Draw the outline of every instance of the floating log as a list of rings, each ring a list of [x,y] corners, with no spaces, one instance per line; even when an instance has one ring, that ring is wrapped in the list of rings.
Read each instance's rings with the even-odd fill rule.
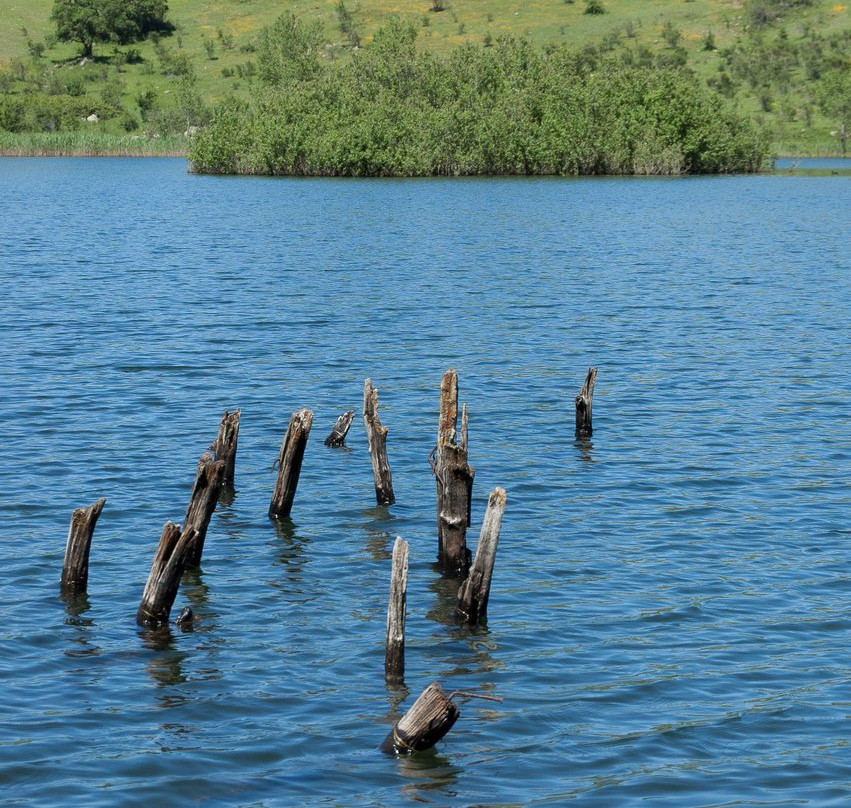
[[[428,686],[405,714],[396,724],[380,746],[382,751],[392,754],[407,754],[431,748],[442,739],[455,723],[460,714],[460,709],[451,701],[437,681]]]
[[[406,601],[408,567],[409,543],[397,536],[393,547],[390,595],[388,604],[385,667],[385,679],[399,681],[404,677]]]
[[[493,569],[499,538],[501,524],[506,504],[506,491],[498,486],[490,495],[476,551],[476,556],[468,577],[460,587],[458,595],[458,610],[468,623],[476,624],[486,618]]]
[[[353,421],[354,417],[354,411],[350,410],[339,416],[331,432],[325,440],[324,445],[331,447],[339,447],[344,445],[345,439]]]
[[[184,522],[184,529],[191,526],[195,528],[197,537],[187,562],[189,566],[200,566],[207,531],[212,514],[217,504],[225,475],[226,460],[215,460],[211,454],[205,452],[199,459],[196,476]]]
[[[376,499],[378,505],[392,505],[396,501],[393,489],[391,472],[386,449],[386,438],[389,430],[381,424],[378,414],[378,390],[373,387],[371,380],[367,378],[364,385],[364,410],[363,415],[373,469]]]
[[[181,577],[186,568],[190,552],[197,538],[197,530],[190,525],[182,531],[179,525],[169,522],[164,527],[137,613],[136,620],[139,625],[155,627],[167,624],[170,612],[177,594]]]
[[[220,423],[217,436],[210,449],[215,459],[224,461],[224,470],[223,487],[229,489],[234,488],[235,476],[235,467],[240,419],[240,409],[232,413],[225,410]]]
[[[88,578],[90,549],[93,533],[98,519],[106,502],[106,498],[101,498],[95,503],[87,507],[75,509],[72,514],[66,545],[64,562],[60,585],[61,592],[68,595],[86,592]]]
[[[592,402],[597,373],[597,367],[589,367],[585,381],[580,391],[575,400],[576,412],[576,438],[592,436]]]
[[[459,443],[457,430],[458,410],[458,379],[456,370],[450,369],[444,374],[441,385],[440,412],[437,443],[433,453],[432,469],[436,480],[438,531],[438,557],[445,573],[466,577],[470,563],[470,553],[466,546],[466,532],[470,523],[471,503],[474,470],[468,463],[468,418],[466,404],[462,409],[462,425]]]
[[[297,487],[305,450],[313,419],[313,413],[307,409],[302,409],[291,416],[287,432],[284,438],[277,463],[278,473],[269,510],[269,516],[273,518],[287,518],[290,514]]]

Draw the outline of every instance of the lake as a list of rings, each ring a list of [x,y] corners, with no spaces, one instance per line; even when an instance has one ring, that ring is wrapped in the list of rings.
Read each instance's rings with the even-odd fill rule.
[[[677,178],[370,180],[223,178],[189,175],[182,159],[0,159],[3,416],[0,779],[5,806],[443,806],[454,808],[529,806],[846,806],[851,798],[851,409],[850,177],[777,175]],[[486,625],[468,629],[454,619],[455,588],[436,568],[435,486],[427,457],[435,444],[441,376],[455,367],[470,415],[470,462],[476,468],[469,545],[476,544],[488,493],[500,485],[508,496]],[[192,630],[145,631],[134,618],[163,523],[183,520],[198,459],[212,441],[225,408],[242,410],[235,495],[213,513],[200,570],[186,573],[172,616],[189,604],[197,617]],[[405,758],[377,751],[388,730],[430,682],[503,699],[461,701],[461,718],[434,750]],[[384,681],[384,639],[392,543],[397,535],[411,542],[405,683],[392,687]],[[278,452],[291,414],[304,406],[316,414],[290,521],[277,524],[267,518]],[[58,596],[70,512],[103,496],[108,499],[94,535],[87,599],[69,605]],[[397,504],[378,508],[361,414],[364,379],[377,386]],[[574,437],[574,398],[590,365],[598,367],[592,439]],[[345,450],[322,445],[339,413],[357,412]]]

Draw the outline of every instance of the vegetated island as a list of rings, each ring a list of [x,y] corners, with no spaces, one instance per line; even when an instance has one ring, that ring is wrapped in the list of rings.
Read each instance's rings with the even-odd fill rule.
[[[664,175],[755,172],[767,167],[771,141],[761,129],[681,66],[637,63],[592,51],[555,47],[539,52],[524,38],[506,34],[486,46],[464,44],[444,57],[416,50],[417,28],[394,19],[378,31],[370,44],[355,51],[348,63],[327,65],[320,60],[321,31],[286,13],[262,35],[256,51],[259,81],[247,100],[232,98],[217,105],[211,123],[196,135],[188,153],[192,172],[220,174],[370,177],[488,175]]]

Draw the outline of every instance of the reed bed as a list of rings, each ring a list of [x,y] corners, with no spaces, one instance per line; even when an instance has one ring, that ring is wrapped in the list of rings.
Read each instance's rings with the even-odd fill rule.
[[[185,156],[188,148],[188,139],[182,136],[151,137],[142,135],[124,135],[73,131],[45,133],[16,133],[0,132],[0,156],[75,157],[94,157],[103,156],[126,157],[146,157]]]

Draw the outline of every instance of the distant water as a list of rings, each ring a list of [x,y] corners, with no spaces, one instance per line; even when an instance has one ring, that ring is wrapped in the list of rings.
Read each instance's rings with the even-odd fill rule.
[[[674,179],[494,179],[365,181],[215,178],[189,175],[182,160],[52,160],[0,159],[1,359],[4,412],[0,518],[3,567],[0,602],[0,794],[8,806],[368,806],[692,808],[715,806],[847,806],[851,800],[851,276],[848,178],[781,175]],[[486,627],[471,631],[453,620],[454,586],[436,571],[434,486],[427,458],[435,439],[441,374],[458,369],[476,475],[470,544],[475,544],[488,492],[500,484],[509,492]],[[162,524],[183,519],[197,459],[214,437],[222,411],[242,408],[236,497],[213,515],[201,571],[186,577],[173,613],[190,604],[198,617],[194,630],[153,634],[136,628],[134,616]],[[447,688],[502,696],[504,702],[467,701],[455,726],[434,752],[397,760],[376,750],[394,720],[435,679]],[[397,534],[411,542],[406,686],[384,685],[383,652],[390,549]],[[276,527],[266,518],[278,451],[290,414],[303,406],[316,412],[291,522]],[[94,538],[88,599],[70,606],[59,599],[58,585],[71,510],[108,497]],[[360,412],[365,377],[378,386],[398,504],[377,508]],[[599,366],[592,440],[573,439],[573,400],[589,364]],[[338,414],[351,407],[358,414],[344,451],[321,445]]]

